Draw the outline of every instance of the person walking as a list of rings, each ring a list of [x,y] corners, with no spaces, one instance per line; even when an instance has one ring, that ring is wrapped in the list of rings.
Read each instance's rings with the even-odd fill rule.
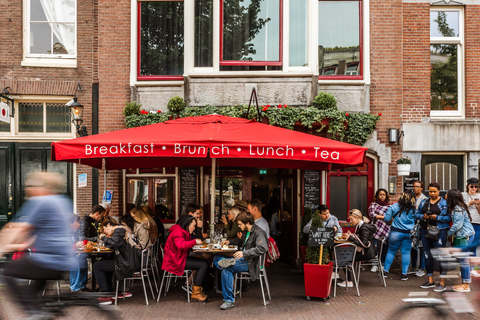
[[[462,194],[464,202],[468,207],[468,211],[470,214],[472,221],[472,225],[474,229],[475,233],[473,238],[472,243],[479,243],[480,241],[480,194],[478,193],[479,185],[479,179],[472,177],[467,180],[467,192],[463,192]],[[472,266],[471,268],[471,276],[480,277],[480,273],[476,271]],[[470,252],[476,257],[476,247],[471,247]]]
[[[413,228],[416,220],[415,213],[415,198],[412,192],[406,191],[401,196],[398,202],[390,206],[387,210],[384,220],[386,222],[392,221],[390,231],[388,251],[386,257],[384,272],[384,276],[388,276],[389,271],[394,258],[399,248],[401,249],[402,265],[402,271],[401,280],[404,281],[408,280],[407,274],[410,263],[410,253],[412,246],[412,241],[410,232]]]
[[[417,240],[414,246],[412,243],[411,258],[411,268],[412,272],[415,272],[415,277],[421,277],[425,275],[425,256],[423,247],[423,243],[419,240],[420,236],[419,228],[417,227],[415,236]],[[423,193],[424,187],[424,183],[421,181],[415,181],[413,184],[413,193],[414,191],[416,201],[415,204],[416,210],[423,200],[428,198]],[[416,224],[418,224],[421,222],[417,219]]]

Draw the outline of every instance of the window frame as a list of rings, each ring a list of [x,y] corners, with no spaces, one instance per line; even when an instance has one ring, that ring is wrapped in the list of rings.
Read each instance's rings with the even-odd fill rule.
[[[359,54],[360,56],[358,60],[360,64],[359,69],[359,75],[350,76],[344,75],[319,75],[318,78],[320,80],[364,80],[364,50],[363,52],[364,47],[363,38],[364,30],[363,25],[364,21],[363,8],[364,4],[363,2],[369,0],[318,0],[318,2],[327,1],[333,1],[337,2],[344,1],[357,1],[359,6]],[[317,35],[316,43],[318,48],[319,44],[318,37]],[[319,71],[318,57],[317,59],[317,71]],[[318,19],[318,7],[317,9],[317,21]]]
[[[432,44],[457,44],[457,86],[458,90],[457,92],[458,108],[456,111],[438,110],[431,110],[431,103],[430,106],[430,118],[465,118],[465,66],[464,57],[465,43],[464,34],[465,30],[464,19],[464,8],[456,6],[430,6],[430,12],[459,12],[459,37],[429,37],[429,49]],[[431,82],[431,75],[428,76]],[[431,98],[431,90],[429,96]],[[430,27],[429,29],[429,35],[430,33]],[[429,66],[431,66],[431,62]]]
[[[155,81],[159,80],[163,81],[174,80],[184,80],[184,75],[141,75],[141,70],[140,72],[141,64],[141,3],[144,2],[156,1],[154,0],[138,0],[137,3],[137,24],[136,55],[137,59],[136,68],[136,79],[139,81]],[[187,1],[181,0],[160,0],[167,2],[184,2],[184,16],[185,16]],[[184,36],[184,40],[186,40],[185,37],[187,30],[184,18],[184,24],[183,28]],[[185,42],[184,44],[184,57],[187,52]],[[183,74],[185,74],[185,70],[186,66],[184,58]]]
[[[284,11],[284,7],[283,0],[279,0],[279,61],[252,61],[230,60],[223,60],[223,5],[225,0],[220,0],[220,9],[219,20],[220,25],[219,30],[219,39],[220,43],[219,48],[219,66],[283,66],[283,57],[284,35],[283,31],[284,25],[284,17],[283,19]]]
[[[30,22],[31,13],[30,6],[31,0],[23,0],[23,58],[20,66],[44,67],[77,68],[78,44],[77,37],[78,29],[78,0],[72,0],[75,1],[75,21],[73,22],[75,31],[74,33],[75,41],[75,54],[71,55],[59,54],[34,54],[30,53]]]

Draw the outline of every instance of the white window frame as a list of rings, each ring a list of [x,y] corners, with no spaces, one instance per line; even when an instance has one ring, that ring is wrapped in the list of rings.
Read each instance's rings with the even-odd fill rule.
[[[74,97],[56,96],[11,96],[14,100],[14,115],[11,119],[10,126],[10,131],[4,132],[0,132],[0,139],[4,140],[27,141],[37,141],[37,142],[61,140],[75,138],[76,136],[76,129],[72,122],[71,125],[71,131],[63,133],[59,132],[46,132],[46,104],[51,103],[67,103]],[[43,103],[43,132],[19,132],[19,103]]]
[[[459,37],[430,37],[430,44],[453,44],[457,45],[457,73],[458,103],[458,110],[452,111],[430,110],[430,117],[433,119],[443,119],[448,118],[461,119],[465,119],[465,66],[464,49],[465,51],[464,42],[464,8],[455,6],[432,6],[429,12],[458,12],[459,16]]]
[[[78,47],[77,36],[78,16],[77,12],[78,8],[77,4],[77,0],[75,0],[75,31],[74,35],[76,40],[74,45],[76,46],[74,55],[50,54],[30,54],[30,0],[23,0],[23,59],[20,66],[41,67],[75,68],[77,67],[77,55]]]
[[[184,0],[185,23],[184,28],[184,77],[192,76],[197,77],[209,76],[244,77],[273,76],[283,77],[296,76],[318,76],[317,44],[318,40],[318,0],[308,0],[308,16],[309,22],[307,55],[308,66],[298,67],[289,66],[289,11],[290,3],[296,0],[283,0],[283,65],[282,70],[268,71],[220,71],[219,59],[220,41],[220,1],[213,1],[213,67],[194,67],[194,39],[195,27],[194,23],[186,23],[193,21],[195,13],[194,0]],[[185,84],[183,80],[155,80],[149,81],[137,80],[138,42],[138,1],[161,1],[163,0],[131,0],[131,41],[130,86],[142,86],[163,85],[176,86]],[[359,84],[368,84],[370,80],[369,30],[369,0],[363,0],[363,69],[363,79],[342,80],[326,79],[318,80],[318,83]]]

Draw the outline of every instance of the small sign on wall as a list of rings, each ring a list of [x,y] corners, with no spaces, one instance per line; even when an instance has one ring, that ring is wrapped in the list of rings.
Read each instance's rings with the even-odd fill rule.
[[[103,203],[111,203],[113,194],[113,191],[109,190],[108,190],[104,192],[103,199]]]
[[[7,104],[3,102],[0,102],[0,120],[1,122],[10,123],[10,106]]]
[[[78,176],[78,186],[79,188],[86,187],[87,187],[87,174],[81,174],[79,175]]]
[[[405,176],[404,179],[403,183],[404,191],[409,190],[413,190],[413,185],[415,181],[419,181],[419,172],[410,172],[409,176]]]

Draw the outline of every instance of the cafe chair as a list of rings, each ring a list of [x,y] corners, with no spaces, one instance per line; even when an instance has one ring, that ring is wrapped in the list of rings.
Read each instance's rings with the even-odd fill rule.
[[[360,272],[363,267],[370,266],[376,266],[379,268],[378,269],[377,273],[381,280],[382,285],[386,288],[386,279],[383,275],[383,265],[381,261],[382,254],[384,249],[384,245],[387,241],[384,236],[383,238],[379,239],[380,243],[380,249],[378,254],[374,259],[364,262],[358,262],[357,265],[357,276],[358,282],[360,279]]]
[[[159,302],[161,294],[162,294],[162,289],[165,282],[165,288],[164,295],[165,297],[169,289],[170,283],[170,282],[172,278],[176,280],[177,278],[186,279],[187,287],[188,288],[190,287],[189,278],[192,273],[192,270],[188,269],[184,269],[184,273],[182,276],[178,276],[172,273],[168,272],[164,270],[162,279],[158,293],[157,302]],[[162,257],[162,262],[164,258],[164,246],[163,242],[160,246],[161,253]],[[189,304],[190,302],[190,294],[191,293],[187,292],[187,300]]]
[[[358,283],[355,272],[355,260],[356,250],[357,246],[352,243],[347,243],[343,244],[340,244],[333,247],[335,260],[334,261],[335,273],[338,274],[338,269],[344,269],[346,276],[346,290],[348,290],[348,271],[350,270],[353,276],[353,280],[357,291],[357,295],[360,296],[358,287]],[[334,284],[334,297],[336,296],[337,282],[337,277],[335,277]]]
[[[152,275],[154,282],[155,286],[155,290],[158,292],[159,288],[158,283],[160,280],[159,267],[158,262],[158,254],[160,246],[160,238],[156,238],[151,248],[150,253],[149,265],[147,267],[147,271],[150,271]],[[159,281],[157,282],[157,277]]]
[[[264,254],[260,256],[260,266],[259,279],[262,293],[263,301],[264,305],[268,305],[267,304],[265,297],[264,286],[264,281],[267,292],[269,300],[271,300],[270,290],[269,285],[268,279],[265,266],[266,254]],[[234,292],[236,293],[237,280],[240,284],[239,296],[241,299],[242,285],[242,280],[251,280],[251,278],[249,272],[240,272],[242,273],[237,273],[235,274],[234,285]]]
[[[148,272],[147,268],[149,264],[150,253],[152,246],[142,250],[141,257],[141,266],[140,271],[135,272],[132,276],[124,279],[123,281],[124,287],[123,287],[125,291],[126,281],[129,280],[141,280],[145,296],[146,304],[148,306],[148,298],[145,281],[145,278],[147,278],[150,288],[152,295],[152,299],[155,299],[155,297],[151,281]],[[119,284],[119,280],[117,280],[116,290],[115,297],[115,305],[117,305],[118,297]],[[124,297],[123,299],[125,299],[125,295]]]

